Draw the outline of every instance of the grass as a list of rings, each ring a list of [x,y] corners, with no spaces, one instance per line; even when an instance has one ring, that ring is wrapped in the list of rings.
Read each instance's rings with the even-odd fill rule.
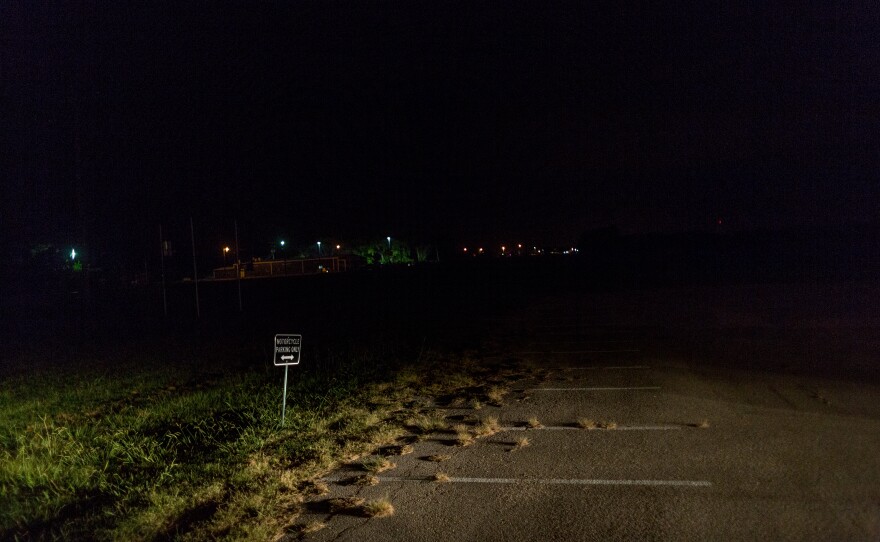
[[[473,435],[470,432],[470,428],[466,425],[462,424],[458,424],[453,427],[453,431],[455,432],[455,441],[458,446],[468,446],[474,443],[475,440]]]
[[[301,525],[297,529],[300,534],[305,535],[312,534],[321,530],[327,527],[327,524],[323,522],[315,520]]]
[[[543,427],[543,426],[540,422],[536,416],[532,416],[527,420],[526,425],[529,428],[535,429]]]
[[[396,464],[383,457],[375,456],[369,456],[360,461],[360,466],[369,473],[376,474],[396,468]]]
[[[597,423],[597,427],[601,429],[611,430],[615,429],[619,426],[616,422],[612,421],[601,421]]]
[[[389,455],[399,456],[411,454],[414,450],[413,446],[408,444],[402,445],[388,446],[382,449],[382,453]]]
[[[528,437],[522,437],[518,438],[514,445],[514,447],[510,451],[514,451],[530,445],[530,441]]]
[[[710,427],[710,423],[708,419],[703,419],[697,424],[696,425],[697,428],[703,429],[707,429]]]
[[[479,422],[474,428],[474,432],[475,436],[480,437],[489,436],[496,433],[500,430],[500,426],[498,418],[494,416],[488,416]]]
[[[412,417],[407,420],[407,425],[411,426],[418,430],[421,433],[426,435],[429,434],[443,431],[448,428],[448,424],[444,417],[437,413],[431,413],[429,414],[420,414]]]
[[[451,459],[451,455],[441,454],[433,454],[435,455],[426,456],[424,459],[431,462],[443,462]]]
[[[376,518],[387,517],[393,515],[395,511],[393,506],[387,497],[385,497],[367,501],[360,505],[360,512],[366,517]]]
[[[324,373],[302,369],[289,383],[286,425],[280,426],[281,373],[271,366],[242,367],[232,362],[217,363],[229,353],[207,356],[211,363],[200,363],[190,348],[169,349],[152,356],[148,353],[80,360],[81,370],[35,374],[1,379],[0,389],[0,540],[60,539],[121,540],[171,539],[202,540],[264,540],[276,538],[296,519],[300,504],[306,496],[326,494],[328,487],[316,477],[343,463],[392,445],[405,433],[408,418],[426,433],[447,430],[449,424],[437,412],[411,412],[404,406],[421,398],[464,393],[463,386],[473,386],[474,376],[449,370],[449,363],[398,372],[390,371],[382,353],[348,353],[342,370]],[[389,460],[369,455],[361,462],[372,474],[394,465]],[[404,444],[396,452],[411,453]]]
[[[375,475],[371,474],[364,474],[356,477],[353,481],[353,485],[364,486],[371,486],[378,485],[380,481]]]
[[[578,418],[577,423],[576,421],[577,426],[583,429],[593,429],[597,428],[597,422],[591,419],[585,418]]]
[[[442,472],[438,472],[433,475],[431,479],[436,482],[441,483],[446,483],[450,482],[450,478],[447,473]]]
[[[496,406],[502,406],[504,396],[509,393],[509,389],[505,387],[501,386],[491,386],[486,392],[486,396],[490,403]]]

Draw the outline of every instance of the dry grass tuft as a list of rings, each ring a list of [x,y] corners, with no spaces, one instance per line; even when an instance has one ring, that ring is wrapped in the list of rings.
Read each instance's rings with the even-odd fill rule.
[[[331,492],[327,483],[321,480],[314,480],[312,481],[308,481],[303,484],[303,492],[307,494],[320,496]]]
[[[704,419],[702,420],[697,425],[696,423],[696,427],[702,429],[706,429],[710,427],[710,423],[708,419]]]
[[[600,421],[602,422],[598,422],[597,427],[601,429],[611,430],[615,429],[619,426],[616,422],[612,421]]]
[[[457,445],[462,446],[468,446],[474,443],[474,438],[469,431],[469,427],[463,424],[458,424],[453,428],[456,434],[455,441]]]
[[[527,420],[526,424],[528,428],[530,428],[534,429],[543,427],[543,426],[537,418],[536,416],[532,416]]]
[[[382,450],[387,455],[406,455],[412,453],[414,450],[413,446],[408,444],[403,445],[389,446]]]
[[[450,477],[445,473],[441,472],[437,472],[432,476],[432,480],[439,483],[446,483],[450,481]]]
[[[428,461],[435,462],[442,462],[451,459],[451,455],[441,454],[430,455],[423,458]]]
[[[375,499],[365,502],[360,506],[360,510],[363,515],[367,517],[387,517],[393,515],[395,510],[388,498],[378,498],[380,499]]]
[[[514,451],[530,445],[530,440],[526,437],[520,437],[516,442],[514,446],[510,451]]]
[[[333,514],[346,511],[350,511],[358,508],[365,503],[365,499],[358,497],[339,497],[330,499],[327,501],[329,512]]]
[[[373,456],[369,456],[360,461],[361,467],[368,472],[375,474],[395,468],[396,464],[383,457]]]
[[[486,395],[487,398],[493,405],[500,406],[503,404],[503,399],[505,395],[509,393],[509,389],[505,387],[501,386],[492,386],[487,390]]]
[[[379,479],[375,475],[371,474],[364,474],[355,478],[353,482],[354,485],[363,486],[373,486],[379,484]]]
[[[473,429],[476,436],[481,437],[488,436],[496,433],[500,430],[500,426],[498,418],[494,416],[489,416],[484,419]]]
[[[309,522],[305,524],[301,524],[297,526],[297,530],[300,534],[305,535],[311,534],[319,531],[327,527],[326,523],[319,521],[315,520]]]
[[[470,409],[471,408],[475,410],[480,410],[483,406],[481,402],[477,399],[476,398],[472,398],[469,402]]]
[[[448,428],[448,424],[442,416],[433,413],[430,415],[420,414],[407,420],[408,425],[416,427],[421,433],[426,434],[445,430]]]
[[[586,429],[594,429],[597,427],[597,423],[594,420],[586,418],[580,418],[576,421],[579,428]]]

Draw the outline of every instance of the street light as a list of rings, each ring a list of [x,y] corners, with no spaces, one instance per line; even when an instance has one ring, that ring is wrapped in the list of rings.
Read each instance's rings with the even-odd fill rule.
[[[223,249],[224,268],[226,265],[226,256],[230,250],[231,249],[227,246],[226,245]]]
[[[319,241],[318,240],[317,244],[319,255],[319,256],[322,255],[321,246],[321,242]]]
[[[70,257],[72,261],[74,261],[77,254],[75,250],[76,249],[71,249]]]
[[[391,237],[389,236],[386,238],[388,243],[389,249],[391,248]]]
[[[336,247],[335,247],[337,251],[341,249],[341,245],[339,244],[337,244]]]

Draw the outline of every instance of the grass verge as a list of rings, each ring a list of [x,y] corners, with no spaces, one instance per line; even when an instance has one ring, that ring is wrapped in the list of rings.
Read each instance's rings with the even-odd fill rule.
[[[175,360],[166,352],[160,362],[138,359],[122,365],[117,359],[91,360],[82,364],[102,368],[65,374],[50,373],[6,379],[0,387],[0,540],[62,539],[123,540],[269,540],[294,523],[304,497],[326,493],[326,485],[310,481],[338,465],[375,453],[404,454],[413,450],[397,440],[414,425],[423,433],[448,430],[448,423],[436,412],[415,407],[426,397],[463,393],[462,388],[492,368],[467,367],[466,373],[450,370],[451,363],[432,363],[431,355],[423,356],[424,366],[394,371],[377,355],[353,354],[346,370],[327,373],[300,371],[289,386],[286,424],[280,426],[281,374],[272,366],[219,368],[215,358],[209,368],[191,359]],[[364,460],[365,471],[380,472],[391,461],[377,456]]]

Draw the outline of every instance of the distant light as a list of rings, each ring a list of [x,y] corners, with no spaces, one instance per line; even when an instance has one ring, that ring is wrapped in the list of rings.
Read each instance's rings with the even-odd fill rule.
[[[282,247],[285,245],[285,241],[283,240],[282,241],[281,239],[280,244]]]
[[[70,257],[72,261],[76,259],[75,258],[77,254],[75,250],[76,249],[72,249],[70,255]]]
[[[467,246],[466,248],[465,246],[463,249],[464,252],[467,252],[468,250]]]
[[[503,246],[501,247],[502,253],[505,252],[506,248],[506,246]]]
[[[479,252],[481,253],[485,250],[483,248],[479,248]]]
[[[337,244],[336,247],[337,250],[341,249],[341,245]]]
[[[522,244],[517,244],[517,248],[520,249],[522,248]]]
[[[720,225],[722,225],[722,218],[718,218],[717,220],[717,224]]]
[[[225,246],[223,250],[226,254],[227,253],[231,250],[230,249],[227,245],[226,248]]]

